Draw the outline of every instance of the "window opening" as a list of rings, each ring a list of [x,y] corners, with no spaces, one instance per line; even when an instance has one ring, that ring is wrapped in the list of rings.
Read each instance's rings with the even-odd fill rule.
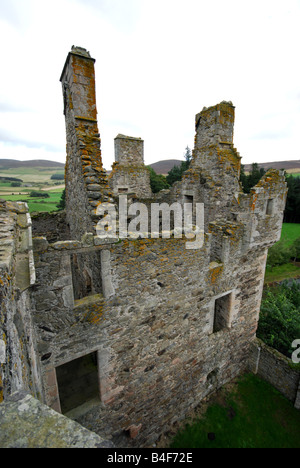
[[[272,216],[274,212],[274,199],[269,199],[267,203],[267,207],[266,214]]]
[[[80,253],[71,255],[71,264],[73,285],[74,299],[77,300],[82,299],[88,296],[99,294],[102,294],[101,262],[100,256],[99,252],[95,252],[87,254]]]
[[[232,294],[230,293],[219,298],[215,300],[214,312],[214,316],[213,333],[215,333],[230,327],[231,306],[232,302]]]

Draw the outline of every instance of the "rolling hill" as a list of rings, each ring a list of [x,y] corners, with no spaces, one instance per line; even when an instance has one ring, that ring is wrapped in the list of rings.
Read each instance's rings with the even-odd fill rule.
[[[293,173],[300,173],[300,160],[290,161],[271,162],[263,163],[259,163],[259,166],[267,170],[271,168],[281,170],[279,169],[284,169],[288,172]],[[173,160],[162,160],[155,163],[148,165],[158,174],[167,175],[170,170],[176,165],[181,165],[182,160],[171,159]],[[245,164],[245,172],[250,172],[252,164]]]
[[[30,169],[30,168],[35,169],[37,168],[44,169],[42,168],[63,170],[65,166],[63,163],[53,161],[43,160],[37,160],[21,161],[9,159],[0,159],[0,171],[6,171],[14,169],[19,169],[23,168]],[[276,169],[284,169],[289,172],[300,173],[300,160],[294,160],[290,161],[271,162],[263,163],[259,163],[259,166],[265,169],[273,168]],[[161,160],[157,162],[153,163],[149,165],[158,174],[167,175],[170,170],[175,166],[179,166],[183,160],[173,159],[169,160]],[[251,164],[245,164],[245,171],[248,172],[251,168]]]
[[[280,170],[280,169],[284,169],[288,172],[299,172],[300,174],[300,160],[293,160],[291,161],[270,162],[266,163],[259,163],[259,167],[261,167],[265,169],[266,170],[271,169],[269,168]],[[251,170],[251,164],[247,164],[246,166],[245,164],[245,170],[246,172]]]
[[[53,161],[43,160],[37,160],[21,161],[10,159],[0,159],[0,170],[5,170],[17,168],[25,168],[23,167],[30,168],[34,168],[38,167],[43,168],[56,168],[63,169],[65,165],[62,163],[57,162]]]
[[[165,160],[159,161],[155,163],[148,165],[158,174],[160,174],[167,175],[170,170],[175,166],[180,166],[183,161],[181,160],[171,159],[173,160]]]

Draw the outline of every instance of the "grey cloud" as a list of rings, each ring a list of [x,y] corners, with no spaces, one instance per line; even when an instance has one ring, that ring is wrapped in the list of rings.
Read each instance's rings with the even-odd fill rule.
[[[28,148],[42,148],[48,151],[53,152],[64,152],[65,148],[63,146],[53,145],[55,144],[50,144],[47,142],[35,141],[31,141],[21,138],[17,136],[13,136],[6,131],[7,130],[0,129],[0,142],[18,146],[24,146]]]
[[[23,107],[18,106],[17,104],[13,104],[6,102],[0,101],[0,113],[17,112],[30,112],[30,109]]]

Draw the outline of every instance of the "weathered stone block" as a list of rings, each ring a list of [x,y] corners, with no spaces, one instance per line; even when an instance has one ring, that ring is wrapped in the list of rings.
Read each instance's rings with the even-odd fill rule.
[[[47,251],[49,244],[46,238],[44,237],[35,237],[37,238],[33,238],[33,247],[34,251],[39,252]]]
[[[89,184],[87,185],[87,189],[88,191],[99,192],[100,194],[101,186],[100,184],[99,184]]]

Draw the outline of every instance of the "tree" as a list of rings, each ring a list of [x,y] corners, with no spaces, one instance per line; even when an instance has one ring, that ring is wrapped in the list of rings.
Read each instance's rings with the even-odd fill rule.
[[[186,161],[187,167],[187,168],[189,167],[192,160],[192,152],[189,147],[188,145],[186,148],[185,156],[184,154],[184,156]]]
[[[50,198],[50,195],[48,193],[41,191],[34,191],[30,192],[30,197],[35,198]]]
[[[266,344],[274,348],[288,357],[293,353],[292,344],[295,339],[300,336],[300,284],[295,282],[286,282],[274,290],[268,290],[262,302],[260,315],[260,319],[257,334],[258,338],[262,339]]]
[[[299,236],[293,243],[290,249],[291,255],[295,263],[299,258],[300,260],[300,238]]]
[[[61,211],[65,209],[66,205],[66,193],[65,188],[62,193],[62,194],[59,204],[57,206],[58,210],[62,210]]]
[[[286,180],[288,188],[287,201],[284,216],[284,223],[300,223],[300,177],[294,177],[291,175],[286,175]]]
[[[182,177],[183,172],[182,169],[182,165],[180,166],[175,166],[169,171],[167,176],[166,179],[168,183],[170,186],[174,184],[176,181],[180,181]]]
[[[150,181],[151,189],[153,193],[157,193],[162,190],[164,189],[168,189],[169,185],[167,181],[165,176],[158,174],[154,171],[154,169],[149,166],[147,167],[150,173]]]
[[[285,174],[288,190],[287,200],[284,215],[284,223],[300,223],[300,177],[294,177],[293,175]],[[266,172],[263,168],[259,168],[259,164],[253,162],[251,170],[249,174],[245,174],[245,169],[242,165],[240,180],[244,193],[250,193],[251,189],[256,185]]]
[[[259,168],[259,166],[257,163],[253,163],[252,166],[250,173],[247,176],[245,173],[244,166],[242,166],[240,179],[241,185],[242,183],[243,191],[246,193],[250,193],[251,189],[257,184],[264,175],[266,172],[263,168]]]
[[[169,185],[173,185],[176,181],[180,181],[182,179],[183,173],[187,171],[189,168],[191,163],[192,157],[192,153],[189,147],[187,145],[184,156],[185,160],[179,165],[181,166],[174,166],[168,174],[166,178]]]
[[[65,177],[64,174],[54,174],[51,176],[51,180],[64,180]]]
[[[277,243],[269,249],[268,257],[267,262],[267,266],[271,268],[272,269],[276,266],[283,265],[289,262],[292,256],[292,253],[290,248],[285,245],[283,240]]]

